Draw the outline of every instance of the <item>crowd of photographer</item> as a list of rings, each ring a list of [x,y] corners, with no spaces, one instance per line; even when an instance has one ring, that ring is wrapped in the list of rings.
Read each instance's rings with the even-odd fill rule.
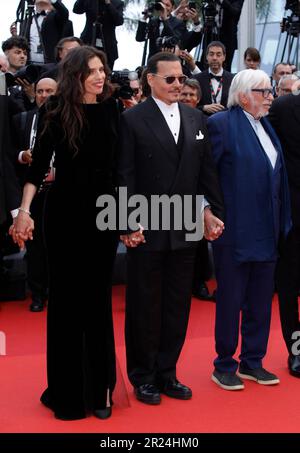
[[[1,165],[5,164],[5,183],[10,194],[6,200],[7,217],[17,215],[21,191],[31,166],[39,116],[48,98],[56,93],[57,88],[62,86],[62,74],[69,74],[65,64],[78,52],[89,52],[92,47],[106,52],[108,67],[104,63],[106,82],[113,92],[112,102],[117,105],[119,113],[126,111],[136,112],[145,100],[149,104],[154,88],[158,87],[158,77],[162,77],[163,89],[175,87],[179,95],[179,101],[194,110],[195,117],[208,124],[210,131],[215,131],[213,142],[217,138],[222,141],[218,123],[226,118],[216,114],[222,112],[232,121],[228,113],[228,99],[231,107],[242,108],[244,103],[230,97],[231,87],[240,78],[231,73],[232,58],[237,47],[237,28],[244,0],[210,0],[205,2],[201,15],[195,2],[182,0],[176,5],[174,0],[156,1],[147,5],[137,26],[136,40],[144,43],[144,53],[142,65],[134,70],[113,71],[113,65],[118,56],[115,28],[124,23],[123,2],[116,0],[76,0],[73,10],[76,14],[86,14],[86,24],[80,38],[73,36],[73,28],[69,18],[69,13],[62,0],[21,0],[17,13],[18,21],[11,26],[11,36],[1,45],[4,55],[0,57],[0,71],[5,74],[6,93],[5,104],[1,111],[6,113],[5,148],[0,148],[3,155]],[[48,297],[48,275],[46,253],[43,238],[42,216],[47,192],[55,178],[55,151],[45,178],[32,204],[32,216],[35,221],[34,239],[27,244],[28,268],[28,283],[32,294],[31,311],[43,311]],[[299,78],[291,64],[281,62],[275,65],[271,79],[259,69],[261,58],[258,49],[250,47],[244,51],[245,68],[250,70],[251,91],[268,111],[274,97],[280,98],[300,88]],[[300,273],[300,263],[293,250],[298,250],[300,231],[297,218],[288,243],[290,255],[284,253],[279,264],[278,285],[281,302],[281,319],[289,354],[289,366],[294,375],[300,376],[300,363],[294,363],[291,357],[291,346],[288,336],[297,323],[291,313],[295,308],[296,276],[288,274],[287,270],[291,265],[290,254],[294,256]],[[199,244],[194,256],[193,295],[201,299],[212,300],[216,297],[209,293],[206,283],[210,275],[209,268],[208,243],[204,238]],[[249,154],[252,145],[259,146],[251,134],[252,129],[273,157],[275,140],[267,126],[257,125],[257,120],[249,117]],[[177,65],[180,61],[180,75],[162,75],[150,71],[146,56],[152,63],[154,55],[162,55],[163,62]],[[276,109],[279,104],[293,112],[294,106],[279,100],[270,116],[286,152],[295,144],[287,143],[282,126],[283,120]],[[220,387],[234,390],[242,385],[238,379],[227,379],[219,365],[220,372],[215,373],[213,379]],[[291,186],[292,204],[292,216],[294,216],[299,204],[297,191]],[[190,51],[201,44],[202,50],[201,61],[195,61]],[[219,268],[218,274],[223,286],[226,275]],[[277,383],[276,376],[272,380],[269,373],[260,378]],[[170,111],[158,105],[166,120]],[[239,113],[236,118],[242,125],[247,120]],[[268,320],[266,315],[264,343],[268,335]],[[288,174],[296,172],[289,161],[287,165]],[[147,402],[148,395],[141,393],[138,399]],[[235,136],[237,149],[240,145],[241,137]],[[247,71],[241,71],[241,77],[247,79]],[[10,223],[2,218],[3,229]],[[177,386],[174,391],[189,392]],[[286,289],[288,284],[294,290],[289,293]],[[244,95],[248,92],[244,82]],[[253,74],[257,70],[257,81]],[[5,200],[0,199],[4,206]]]

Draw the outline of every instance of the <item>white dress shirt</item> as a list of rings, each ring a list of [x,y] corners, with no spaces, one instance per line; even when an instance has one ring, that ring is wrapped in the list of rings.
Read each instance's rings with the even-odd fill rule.
[[[276,164],[277,154],[278,154],[269,136],[263,127],[260,121],[260,120],[255,119],[251,114],[244,110],[244,113],[248,119],[256,134],[264,150],[268,157],[273,168],[274,169]]]
[[[217,94],[217,92],[219,85],[220,82],[215,79],[211,79],[213,89],[215,94]],[[217,103],[221,103],[222,93],[223,86],[221,86],[221,88],[217,96],[216,97],[216,101]],[[209,67],[208,71],[210,75],[211,74],[218,76],[222,76],[224,71],[223,68],[216,74],[213,73]],[[214,103],[214,101],[212,98],[212,102]]]
[[[169,105],[158,99],[152,96],[164,117],[173,136],[176,143],[177,145],[179,135],[180,127],[180,114],[178,104],[178,102],[173,103]]]

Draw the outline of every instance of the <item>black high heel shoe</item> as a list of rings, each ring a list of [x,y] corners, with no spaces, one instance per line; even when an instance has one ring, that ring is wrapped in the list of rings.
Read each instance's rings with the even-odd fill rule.
[[[111,406],[109,407],[104,408],[106,409],[97,409],[93,411],[94,415],[98,418],[102,419],[106,419],[110,417],[112,414],[112,410]]]

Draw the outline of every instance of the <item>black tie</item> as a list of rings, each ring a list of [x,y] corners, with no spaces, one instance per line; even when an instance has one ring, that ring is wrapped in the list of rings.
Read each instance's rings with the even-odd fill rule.
[[[46,11],[42,10],[41,12],[37,13],[36,14],[37,19],[39,16],[46,16]]]
[[[214,79],[218,81],[219,82],[221,81],[222,77],[223,76],[219,76],[212,74],[214,73],[210,73],[210,75],[209,73],[210,79]]]

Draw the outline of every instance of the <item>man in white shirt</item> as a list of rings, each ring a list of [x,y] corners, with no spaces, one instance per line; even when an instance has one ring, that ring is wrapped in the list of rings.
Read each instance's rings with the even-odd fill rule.
[[[174,226],[174,219],[170,218],[170,229],[163,229],[158,219],[159,229],[152,228],[152,222],[158,220],[151,215],[147,226],[142,224],[139,230],[135,231],[129,227],[121,237],[127,248],[126,344],[128,376],[134,388],[137,399],[147,404],[160,404],[162,392],[170,397],[184,400],[191,399],[192,390],[177,380],[176,365],[184,342],[188,321],[191,297],[195,252],[198,241],[187,240],[185,227],[178,230]],[[156,53],[147,63],[147,81],[151,88],[151,95],[147,100],[123,113],[121,123],[121,146],[118,169],[120,187],[126,187],[129,196],[140,194],[151,204],[152,194],[183,197],[188,194],[195,200],[196,195],[204,195],[210,206],[205,207],[204,214],[207,237],[213,240],[223,232],[223,211],[216,171],[211,158],[205,123],[202,113],[183,104],[178,103],[182,86],[187,77],[183,75],[180,60],[173,53]]]
[[[217,385],[226,390],[244,390],[243,379],[254,381],[262,385],[274,385],[279,383],[278,377],[263,368],[263,359],[266,353],[270,327],[272,299],[274,288],[274,273],[278,252],[278,241],[280,236],[286,236],[291,228],[291,220],[288,183],[281,145],[266,117],[273,100],[272,89],[268,75],[260,70],[247,69],[239,72],[234,78],[229,91],[228,104],[229,110],[212,115],[207,122],[214,160],[217,166],[223,193],[226,212],[226,228],[222,236],[213,243],[213,249],[217,283],[215,336],[217,356],[214,361],[215,368],[211,378]],[[239,362],[235,358],[240,329],[242,338]]]
[[[30,9],[28,15],[20,26],[20,35],[25,36],[30,45],[30,54],[29,61],[32,63],[46,63],[55,62],[54,51],[56,45],[61,38],[64,37],[64,33],[67,26],[69,13],[67,8],[63,4],[61,0],[36,0],[34,9]]]

